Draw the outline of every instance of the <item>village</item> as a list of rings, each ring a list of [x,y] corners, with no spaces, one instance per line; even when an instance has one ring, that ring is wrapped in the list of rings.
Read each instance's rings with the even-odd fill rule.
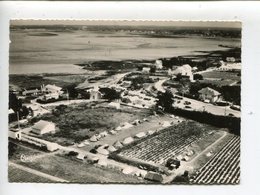
[[[202,70],[195,66],[184,63],[180,65],[169,65],[165,59],[157,59],[150,63],[141,63],[133,70],[116,73],[101,79],[88,79],[71,89],[61,87],[51,83],[34,88],[18,90],[10,89],[9,118],[9,142],[13,144],[14,152],[19,154],[19,150],[32,150],[32,155],[36,155],[31,162],[20,162],[19,155],[11,156],[10,165],[13,169],[20,169],[52,181],[61,182],[92,182],[87,178],[75,176],[67,165],[66,171],[51,175],[56,171],[47,159],[56,158],[70,160],[72,165],[79,166],[81,162],[89,168],[95,170],[96,178],[102,178],[100,170],[117,175],[102,179],[99,182],[118,182],[112,178],[121,178],[120,182],[147,183],[145,182],[173,183],[178,181],[192,183],[239,183],[239,157],[238,153],[240,113],[240,99],[236,92],[240,86],[241,60],[234,57],[227,57],[216,61],[208,68]],[[226,172],[218,177],[206,177],[201,174],[211,169],[215,158],[219,160],[220,156],[226,157],[226,164],[215,164],[221,167],[226,166]],[[229,151],[227,147],[233,148],[236,154],[224,153],[221,150]],[[212,166],[206,166],[209,161],[213,162]],[[79,171],[85,172],[83,166]],[[46,166],[41,164],[46,162]]]

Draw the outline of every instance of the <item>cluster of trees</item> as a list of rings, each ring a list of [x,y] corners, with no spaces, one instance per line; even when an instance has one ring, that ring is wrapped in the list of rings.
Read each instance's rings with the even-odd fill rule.
[[[109,99],[107,100],[111,101],[115,100],[120,99],[120,95],[121,93],[112,88],[101,88],[99,91],[103,94],[103,98],[105,99]]]
[[[134,77],[132,80],[131,87],[131,89],[136,90],[140,89],[142,88],[144,83],[152,83],[154,82],[153,79],[149,78],[150,77],[140,76],[136,76],[138,77]]]
[[[165,91],[167,92],[162,93],[164,92],[158,92],[157,98],[158,98],[156,105],[157,109],[161,109],[165,111],[169,111],[171,109],[172,105],[174,102],[174,97],[172,93],[168,90]]]
[[[19,115],[19,120],[20,119],[27,117],[30,113],[33,113],[33,110],[30,108],[28,108],[22,104],[22,100],[17,98],[16,94],[12,93],[9,93],[9,109],[11,109],[15,112],[11,114],[9,114],[9,122],[12,122],[17,120],[18,118],[17,118]]]

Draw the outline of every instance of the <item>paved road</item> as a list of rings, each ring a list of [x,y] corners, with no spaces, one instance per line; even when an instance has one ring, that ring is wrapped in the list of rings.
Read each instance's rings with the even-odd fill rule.
[[[227,115],[232,114],[236,117],[240,117],[241,114],[240,111],[233,110],[229,107],[223,106],[218,106],[208,103],[207,103],[200,101],[184,97],[183,96],[183,100],[178,105],[175,101],[174,106],[175,106],[180,108],[189,110],[204,111],[217,115],[223,115],[223,116]],[[185,106],[183,103],[186,101],[192,102],[191,103],[189,106],[192,108],[185,108]]]
[[[14,167],[30,173],[44,178],[55,181],[56,182],[69,182],[69,181],[53,176],[49,175],[33,169],[20,165],[17,164],[12,162],[7,163],[10,165],[8,166],[12,166]]]

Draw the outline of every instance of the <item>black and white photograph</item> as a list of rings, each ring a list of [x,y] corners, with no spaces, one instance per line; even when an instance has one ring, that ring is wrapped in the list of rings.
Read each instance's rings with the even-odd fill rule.
[[[241,41],[242,23],[238,21],[162,21],[78,20],[18,20],[10,20],[8,131],[8,182],[13,183],[46,183],[111,184],[210,185],[214,184],[225,185],[240,185],[240,173],[241,71]]]

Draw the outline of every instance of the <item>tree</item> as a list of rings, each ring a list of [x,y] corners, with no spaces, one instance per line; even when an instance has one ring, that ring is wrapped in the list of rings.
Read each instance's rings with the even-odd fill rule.
[[[78,97],[78,91],[76,89],[76,84],[73,84],[67,87],[67,92],[69,95],[69,97],[73,99]]]
[[[115,90],[116,89],[108,88],[102,88],[99,90],[103,95],[104,99],[108,99],[110,101],[120,99],[120,93]]]
[[[194,80],[203,80],[203,76],[200,74],[194,74]]]
[[[167,91],[163,93],[164,92],[158,92],[158,97],[157,95],[158,100],[156,106],[159,108],[160,107],[164,110],[166,111],[170,109],[171,108],[173,103],[174,103],[173,95],[169,90],[165,90]]]
[[[15,113],[16,112],[19,111],[22,107],[22,101],[19,99],[18,99],[16,95],[12,93],[9,93],[9,108],[13,109]]]
[[[150,73],[155,73],[156,71],[156,66],[151,66],[150,71]]]

